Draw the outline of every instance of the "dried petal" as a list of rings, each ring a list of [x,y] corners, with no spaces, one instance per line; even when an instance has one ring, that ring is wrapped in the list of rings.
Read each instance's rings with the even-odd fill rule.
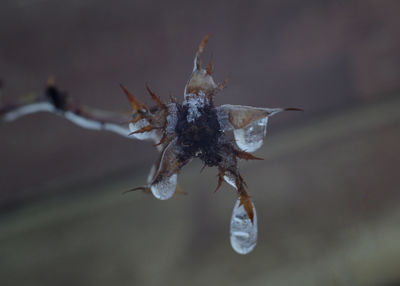
[[[219,107],[218,108],[221,117],[226,117],[231,125],[235,129],[240,129],[245,127],[254,122],[269,116],[271,116],[277,113],[286,110],[282,108],[260,108],[248,106],[234,105],[226,104]]]
[[[185,96],[188,94],[198,94],[201,92],[205,94],[211,93],[217,86],[214,81],[211,75],[212,69],[212,59],[207,69],[201,69],[201,63],[200,56],[204,50],[209,37],[207,34],[203,39],[199,46],[195,56],[194,65],[193,71],[190,79],[185,87]]]
[[[205,94],[207,94],[211,93],[217,88],[217,84],[214,81],[211,75],[208,74],[206,70],[202,69],[198,70],[194,70],[185,88],[185,95],[192,94],[198,94],[201,92]]]

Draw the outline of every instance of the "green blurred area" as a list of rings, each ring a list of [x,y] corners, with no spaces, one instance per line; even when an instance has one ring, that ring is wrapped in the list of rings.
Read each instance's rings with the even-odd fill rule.
[[[400,198],[398,178],[400,135],[400,96],[394,95],[357,106],[288,129],[267,138],[261,151],[256,154],[266,160],[242,164],[242,170],[257,208],[259,219],[259,242],[254,251],[246,256],[236,255],[229,245],[229,221],[236,195],[227,185],[214,195],[216,175],[213,169],[200,173],[200,164],[193,164],[183,171],[180,177],[181,187],[188,193],[167,201],[159,201],[144,193],[119,194],[134,184],[140,185],[146,176],[145,171],[113,178],[102,178],[82,185],[60,186],[60,195],[36,201],[0,217],[0,285],[235,285],[399,285],[400,281]]]

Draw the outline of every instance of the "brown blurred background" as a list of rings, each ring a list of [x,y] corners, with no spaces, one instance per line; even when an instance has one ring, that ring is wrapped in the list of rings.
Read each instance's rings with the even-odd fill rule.
[[[259,243],[253,253],[244,257],[234,253],[229,244],[229,221],[235,198],[234,192],[226,186],[214,195],[216,169],[210,169],[200,174],[201,163],[194,161],[181,172],[180,185],[189,195],[162,202],[140,192],[122,196],[121,191],[144,184],[149,169],[158,154],[149,142],[129,140],[113,134],[84,130],[52,114],[35,114],[9,124],[0,123],[0,285],[226,285],[400,285],[400,194],[398,177],[400,160],[400,2],[395,0],[325,1],[317,0],[224,1],[94,1],[3,0],[0,4],[0,77],[3,82],[3,98],[11,102],[29,93],[42,90],[49,75],[55,75],[59,86],[83,104],[114,111],[128,111],[129,107],[118,85],[121,81],[139,97],[150,102],[143,89],[146,82],[164,99],[171,93],[180,98],[191,71],[194,53],[202,37],[209,32],[211,37],[205,53],[205,60],[213,54],[216,80],[221,81],[229,76],[228,88],[216,99],[218,104],[228,103],[272,107],[301,107],[307,112],[282,114],[271,119],[267,139],[256,155],[266,158],[260,161],[240,164],[259,214]]]

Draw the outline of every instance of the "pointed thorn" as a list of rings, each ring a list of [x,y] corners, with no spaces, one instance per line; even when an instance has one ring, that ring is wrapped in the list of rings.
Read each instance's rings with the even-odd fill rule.
[[[177,195],[188,195],[188,193],[182,190],[182,188],[178,185],[177,184],[176,189],[174,195],[175,198]]]
[[[220,187],[221,187],[224,180],[225,170],[221,169],[220,169],[218,175],[218,181],[216,189],[215,188],[214,193],[216,193]]]
[[[198,48],[197,54],[200,55],[204,50],[209,38],[209,34],[208,34],[206,35],[205,35],[200,44]]]
[[[246,212],[252,223],[254,223],[254,215],[253,206],[251,201],[250,196],[247,195],[247,192],[246,195],[241,195],[240,198],[240,205],[243,205]]]
[[[213,55],[211,55],[209,63],[207,67],[206,72],[208,75],[211,75],[213,71]]]
[[[238,150],[234,150],[235,155],[239,158],[241,159],[250,160],[264,160],[263,158],[257,157],[253,155],[250,153],[244,151]]]
[[[157,129],[153,127],[154,126],[148,125],[146,126],[145,126],[138,130],[134,131],[128,134],[130,135],[128,136],[133,135],[139,133],[143,133],[151,131],[154,129]]]
[[[203,39],[199,45],[198,49],[196,53],[195,59],[195,63],[194,70],[200,70],[201,66],[201,61],[200,56],[203,52],[209,37],[209,35],[206,35]]]
[[[217,92],[223,90],[225,87],[226,89],[227,84],[229,80],[229,77],[227,77],[223,82],[219,83],[217,87],[216,88]]]
[[[143,187],[138,187],[128,190],[127,190],[121,193],[124,194],[125,194],[129,192],[133,192],[139,190],[141,190],[145,192],[150,192],[150,189],[147,187],[145,187],[141,186]]]
[[[158,143],[153,145],[155,147],[156,147],[162,144],[166,141],[167,135],[166,137],[166,133],[164,133],[162,137]]]
[[[202,169],[201,167],[200,173],[202,173],[206,166],[206,164],[203,164]]]
[[[123,84],[120,84],[120,86],[123,91],[127,97],[132,109],[136,112],[142,109],[148,111],[148,110],[147,106],[141,103]]]
[[[305,111],[303,109],[297,108],[285,108],[284,111]]]
[[[145,86],[147,91],[152,98],[152,99],[156,104],[156,105],[162,109],[165,109],[166,107],[165,105],[161,100],[149,87],[147,83],[146,84]]]

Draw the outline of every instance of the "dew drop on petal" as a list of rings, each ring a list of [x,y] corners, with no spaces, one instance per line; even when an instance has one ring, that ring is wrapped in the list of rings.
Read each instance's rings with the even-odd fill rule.
[[[242,254],[247,254],[253,250],[257,242],[257,231],[258,233],[257,224],[257,217],[255,208],[252,202],[254,214],[253,222],[251,221],[246,212],[243,205],[240,205],[240,199],[238,199],[234,207],[231,220],[230,227],[230,239],[232,247],[237,253]]]
[[[176,173],[172,175],[171,176],[162,178],[161,180],[151,185],[151,191],[156,198],[162,200],[166,200],[170,198],[174,195],[176,189],[177,181],[177,175]]]
[[[252,152],[258,149],[262,146],[264,137],[265,137],[268,120],[268,117],[265,117],[250,124],[244,128],[234,130],[234,134],[236,143],[239,148],[247,152]]]

